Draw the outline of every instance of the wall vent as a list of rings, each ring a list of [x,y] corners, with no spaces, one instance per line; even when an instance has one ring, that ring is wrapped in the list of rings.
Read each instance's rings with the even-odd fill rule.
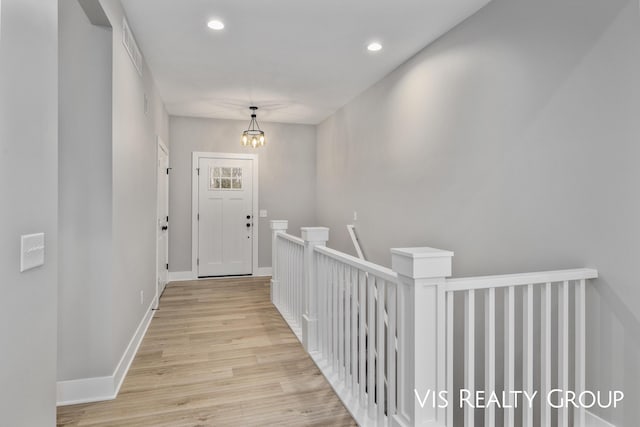
[[[142,60],[143,62],[142,54],[140,50],[137,45],[127,21],[126,18],[123,18],[123,43],[139,75],[142,76]]]

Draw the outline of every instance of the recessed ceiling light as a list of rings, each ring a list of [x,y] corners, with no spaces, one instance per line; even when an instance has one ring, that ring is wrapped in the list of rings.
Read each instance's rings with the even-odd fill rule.
[[[382,45],[380,43],[376,42],[371,42],[367,47],[368,50],[372,52],[376,52],[381,50],[382,49]]]
[[[216,30],[220,30],[224,29],[224,23],[219,20],[212,20],[208,22],[207,25],[210,29]]]

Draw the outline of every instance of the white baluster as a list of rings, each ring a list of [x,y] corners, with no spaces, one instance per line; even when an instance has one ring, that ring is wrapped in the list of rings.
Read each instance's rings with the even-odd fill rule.
[[[289,268],[289,248],[288,241],[284,240],[282,241],[283,249],[283,261],[282,278],[281,280],[284,293],[283,307],[284,311],[288,316],[290,302],[289,295],[290,295],[289,288]]]
[[[321,286],[320,290],[322,298],[322,313],[323,317],[322,324],[322,338],[323,346],[322,351],[324,359],[328,361],[328,351],[327,336],[329,324],[328,309],[327,305],[328,303],[328,294],[330,289],[329,285],[328,276],[328,262],[326,256],[322,255],[320,258],[322,267],[321,272]]]
[[[296,286],[298,289],[297,310],[298,314],[297,320],[302,328],[302,317],[305,311],[305,284],[306,286],[305,277],[305,272],[303,271],[304,263],[304,249],[298,245],[296,245],[296,257],[297,261],[296,278]]]
[[[345,342],[344,349],[345,383],[348,387],[350,385],[351,353],[351,326],[350,322],[351,320],[350,287],[351,267],[346,267],[345,271],[344,280],[344,336]]]
[[[282,312],[286,311],[286,305],[287,301],[286,298],[287,294],[286,285],[286,242],[279,238],[279,246],[280,266],[278,275],[280,284],[280,293],[281,295],[279,303]]]
[[[297,282],[298,272],[298,246],[292,243],[291,244],[292,255],[291,258],[292,262],[291,275],[292,281],[291,279],[293,293],[292,308],[292,316],[296,325],[299,325],[300,318],[298,316],[298,305],[300,286],[301,284]]]
[[[287,258],[287,271],[288,275],[287,281],[289,293],[288,314],[290,317],[294,317],[293,309],[294,305],[295,293],[294,295],[295,290],[293,282],[293,244],[289,241],[287,241],[288,253]]]
[[[387,304],[387,311],[388,323],[386,349],[387,347],[387,398],[388,414],[389,420],[396,412],[396,335],[397,313],[396,311],[397,301],[396,291],[397,287],[397,283],[387,283],[387,293],[388,297]]]
[[[514,297],[515,291],[514,286],[505,287],[505,326],[504,349],[505,353],[504,360],[504,387],[507,398],[507,403],[504,409],[504,427],[513,427],[515,424],[515,414],[514,409],[515,401],[512,393],[515,389],[515,316],[514,309],[515,301]]]
[[[546,426],[551,426],[551,407],[547,404],[546,399],[551,389],[551,371],[552,367],[551,360],[551,329],[552,315],[551,306],[552,294],[551,283],[546,283],[541,290],[541,359],[540,370],[541,374],[540,389],[540,396],[544,399],[541,403],[541,425]]]
[[[566,281],[559,285],[558,312],[558,369],[558,388],[564,391],[569,390],[569,285]],[[564,404],[558,410],[558,427],[568,427],[569,423],[569,410],[568,405]]]
[[[488,398],[491,394],[496,392],[495,379],[496,370],[495,367],[495,345],[495,288],[490,288],[486,290],[485,299],[485,370],[485,398]],[[496,404],[490,404],[485,410],[485,426],[494,426],[496,422],[495,414]]]
[[[324,332],[324,346],[323,351],[325,359],[329,361],[330,348],[329,343],[330,319],[329,311],[330,301],[330,282],[329,275],[330,269],[328,257],[324,256],[322,257],[323,261],[323,284],[324,288],[322,293],[323,297],[323,305],[324,309],[323,313],[324,319],[323,334]]]
[[[344,378],[344,309],[344,280],[345,268],[344,264],[340,263],[338,277],[338,354],[339,378],[342,379]]]
[[[296,251],[296,272],[295,285],[297,290],[296,309],[296,322],[300,325],[302,325],[303,303],[303,296],[305,283],[303,277],[304,275],[302,270],[303,262],[303,251],[300,246],[296,245],[295,247]]]
[[[528,396],[532,396],[533,390],[534,345],[533,326],[533,284],[525,286],[523,290],[523,390]],[[523,427],[533,427],[533,408],[529,406],[529,400],[522,398],[522,405]]]
[[[297,303],[299,287],[296,282],[297,270],[296,272],[297,256],[297,247],[294,243],[290,242],[291,254],[290,261],[291,259],[290,270],[290,280],[292,292],[291,309],[291,315],[294,320],[295,325],[299,325],[299,320],[297,316]]]
[[[575,365],[575,391],[577,395],[585,391],[586,384],[585,383],[586,361],[585,357],[586,349],[586,291],[585,280],[581,279],[576,287],[575,306],[575,340],[575,354],[576,358]],[[580,407],[575,409],[574,416],[576,426],[584,426],[586,422],[585,417],[585,409],[581,404]]]
[[[280,285],[282,289],[283,297],[281,303],[282,308],[284,313],[286,314],[288,303],[288,292],[287,269],[287,262],[288,248],[287,241],[281,239],[282,264],[279,275],[280,275]]]
[[[358,275],[359,297],[359,323],[358,327],[359,333],[359,372],[358,376],[360,400],[361,406],[366,407],[366,359],[367,355],[366,346],[366,338],[367,334],[366,330],[367,314],[366,310],[367,304],[367,289],[366,276],[364,272],[359,272]]]
[[[465,358],[464,381],[464,388],[475,396],[475,290],[470,290],[465,292],[465,305],[464,350]],[[464,405],[464,425],[467,427],[473,427],[475,422],[474,413],[474,407],[466,402]]]
[[[453,371],[454,362],[454,292],[446,292],[446,355],[446,386],[448,402],[446,410],[446,427],[454,427],[453,411],[455,394],[454,387],[454,369]]]
[[[292,254],[291,261],[292,259],[291,278],[291,284],[293,292],[292,307],[292,313],[295,324],[299,326],[298,307],[299,293],[301,284],[297,282],[298,264],[297,266],[298,256],[298,246],[291,242],[291,248]]]
[[[330,356],[330,340],[331,318],[330,314],[331,300],[331,282],[330,275],[331,269],[329,257],[323,256],[323,277],[324,289],[323,296],[324,314],[323,312],[324,320],[324,338],[323,336],[324,344],[324,348],[323,350],[324,358],[330,366],[331,361]]]
[[[373,276],[369,274],[367,286],[367,325],[368,329],[367,340],[367,383],[368,405],[368,411],[369,417],[374,418],[375,416],[375,346],[376,334],[375,311],[375,280]]]
[[[377,280],[376,286],[377,290],[376,318],[377,322],[376,329],[376,353],[377,357],[376,364],[376,395],[377,415],[378,425],[382,425],[385,419],[385,349],[385,300],[385,282],[382,280]]]
[[[351,378],[351,389],[353,396],[357,396],[358,390],[358,352],[357,348],[358,344],[358,303],[357,305],[358,297],[358,269],[352,269],[350,278],[351,300]]]
[[[333,284],[332,288],[333,296],[332,294],[333,302],[333,309],[331,313],[332,318],[333,330],[333,347],[332,351],[333,363],[333,371],[335,375],[339,374],[340,370],[338,363],[338,318],[340,315],[338,309],[338,263],[334,261],[333,266]]]

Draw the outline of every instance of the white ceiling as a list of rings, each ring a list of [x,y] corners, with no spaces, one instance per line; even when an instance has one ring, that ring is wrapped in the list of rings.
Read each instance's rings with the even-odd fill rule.
[[[489,0],[181,0],[122,0],[135,36],[153,73],[161,95],[171,115],[239,119],[249,119],[248,105],[259,105],[258,121],[317,124],[434,40],[487,4]],[[222,20],[226,27],[221,31],[212,31],[205,25],[213,17]],[[384,50],[376,53],[367,52],[366,45],[373,40],[381,41]]]

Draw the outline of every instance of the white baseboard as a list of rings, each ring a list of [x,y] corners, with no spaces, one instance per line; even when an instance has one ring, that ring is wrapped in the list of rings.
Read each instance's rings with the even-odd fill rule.
[[[123,381],[135,357],[153,317],[155,313],[153,309],[155,301],[152,301],[145,315],[141,321],[118,364],[113,374],[115,387],[115,395],[117,396]]]
[[[101,401],[115,399],[114,376],[106,376],[104,377],[85,378],[75,380],[57,381],[57,406],[62,406]]]
[[[115,399],[125,378],[127,373],[155,313],[152,309],[155,301],[152,301],[145,315],[138,326],[116,368],[111,376],[98,377],[61,381],[57,381],[57,406],[61,406]]]
[[[254,276],[259,277],[267,276],[271,276],[272,274],[272,267],[259,267],[256,274],[254,274]]]
[[[587,410],[585,410],[585,427],[615,427],[614,425],[604,420],[591,412]]]
[[[197,276],[191,271],[180,271],[176,272],[169,272],[168,274],[168,278],[169,282],[178,281],[183,281],[196,280]]]

